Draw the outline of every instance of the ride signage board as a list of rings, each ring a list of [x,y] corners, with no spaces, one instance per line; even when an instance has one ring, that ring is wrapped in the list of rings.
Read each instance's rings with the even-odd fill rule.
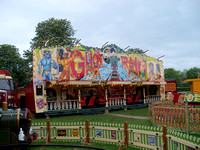
[[[176,79],[172,79],[174,80],[165,80],[166,82],[165,88],[165,92],[172,92],[177,93],[177,84]]]
[[[155,81],[164,82],[163,62],[154,58],[141,54],[130,54],[126,52],[122,49],[115,45],[109,45],[102,48],[97,48],[82,46],[64,47],[54,47],[38,49],[34,49],[34,66],[33,64],[34,70],[33,75],[35,83],[39,83],[45,80],[86,80],[86,81],[90,80],[121,81],[132,81],[136,80],[151,81]]]

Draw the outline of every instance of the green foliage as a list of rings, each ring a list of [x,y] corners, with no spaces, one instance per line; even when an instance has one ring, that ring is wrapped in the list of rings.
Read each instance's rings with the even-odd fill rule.
[[[19,51],[15,46],[6,44],[2,44],[4,45],[0,45],[0,69],[3,70],[7,71],[11,74],[9,75],[12,76],[14,83],[18,83],[20,85],[18,86],[23,86],[27,81],[27,73],[30,72],[30,69],[27,62],[20,56]]]
[[[170,68],[164,69],[165,79],[176,79],[177,81],[177,86],[180,86],[184,78],[185,79],[193,79],[197,78],[198,74],[199,72],[200,74],[200,68],[196,67],[192,67],[194,68],[190,68],[189,70],[185,69],[183,71],[177,70],[173,69],[175,68]],[[187,87],[185,90],[187,91]]]
[[[190,87],[177,87],[177,92],[189,92],[190,91]]]
[[[127,50],[128,54],[132,53],[136,53],[140,54],[145,52],[141,49],[139,48],[130,48],[129,50],[128,48],[128,52]]]
[[[166,79],[172,79],[172,78],[177,80],[177,85],[178,87],[181,83],[182,81],[182,77],[183,79],[185,77],[184,73],[178,70],[176,70],[172,68],[168,68],[164,70],[165,78]]]
[[[196,79],[198,77],[198,73],[200,73],[200,68],[194,67],[190,69],[186,72],[186,75],[187,79]]]
[[[26,75],[27,73],[27,79],[25,80],[30,80],[28,79],[32,78],[33,74],[33,51],[31,50],[25,50],[27,51],[23,51],[23,55],[26,66],[26,71],[27,69]]]
[[[32,49],[34,47],[40,47],[44,46],[47,41],[48,40],[49,40],[46,46],[62,45],[68,45],[72,44],[75,40],[73,37],[75,32],[72,27],[71,22],[65,19],[58,19],[50,18],[49,20],[43,21],[39,23],[38,24],[36,28],[36,35],[32,40],[31,45]]]

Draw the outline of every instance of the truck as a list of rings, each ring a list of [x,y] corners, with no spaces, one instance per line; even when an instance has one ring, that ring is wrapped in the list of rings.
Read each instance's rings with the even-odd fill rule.
[[[6,98],[8,103],[8,108],[12,108],[17,107],[17,103],[14,89],[13,80],[11,76],[9,76],[9,72],[8,71],[0,70],[0,105],[1,107],[3,100],[4,102]],[[6,94],[5,92],[6,90]]]

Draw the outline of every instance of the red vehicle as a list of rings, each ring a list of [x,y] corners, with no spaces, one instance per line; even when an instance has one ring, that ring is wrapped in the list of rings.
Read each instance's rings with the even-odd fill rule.
[[[1,92],[2,90],[5,91],[6,91],[8,106],[8,108],[18,107],[17,106],[17,102],[15,97],[15,93],[13,84],[13,80],[11,76],[9,76],[9,72],[2,70],[0,70],[0,101],[1,105],[4,99],[6,99],[5,97],[5,93],[3,92]]]

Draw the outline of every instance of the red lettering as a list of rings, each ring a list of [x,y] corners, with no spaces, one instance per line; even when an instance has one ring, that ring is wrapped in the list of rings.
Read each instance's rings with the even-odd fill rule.
[[[99,55],[95,54],[93,56],[93,66],[98,66],[98,56]]]
[[[129,66],[127,66],[128,60],[129,59],[125,56],[121,56],[122,64],[123,69],[124,68]]]
[[[85,60],[86,70],[86,74],[88,74],[88,69],[87,68],[89,65],[88,57],[88,53],[86,51],[85,54]]]
[[[90,52],[90,64],[92,68],[93,66],[93,61],[92,52]]]
[[[103,63],[102,60],[103,54],[98,54],[98,61],[99,59],[98,64],[99,69],[101,67]]]
[[[85,72],[85,62],[83,61],[79,62],[78,64],[78,68],[81,68],[81,72],[79,73],[76,71],[74,59],[71,63],[71,69],[74,76],[78,79],[82,78],[84,76]],[[77,54],[81,60],[83,60],[83,57],[81,52],[77,50],[72,50],[75,51],[76,51]],[[72,57],[73,54],[71,53],[70,57]]]
[[[137,62],[137,57],[135,57],[134,65],[134,69],[137,73],[138,69]]]
[[[124,60],[124,64],[127,69],[128,67],[128,59],[125,55]]]
[[[141,74],[141,61],[138,60],[138,64],[137,68],[138,72],[138,76],[142,75]]]
[[[134,68],[133,63],[134,63],[132,57],[129,57],[129,68],[133,69]]]

